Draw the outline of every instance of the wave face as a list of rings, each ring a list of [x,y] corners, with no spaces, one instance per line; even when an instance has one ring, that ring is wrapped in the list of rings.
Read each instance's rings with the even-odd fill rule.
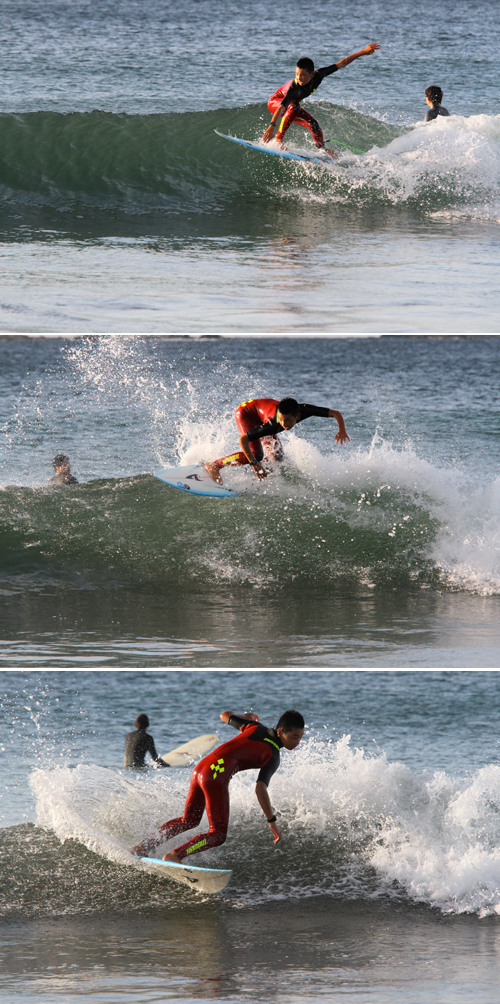
[[[227,483],[243,492],[240,498],[226,500],[190,499],[148,475],[94,481],[61,494],[61,489],[8,487],[0,493],[1,560],[3,582],[14,592],[39,578],[47,583],[65,580],[80,588],[101,584],[142,584],[183,587],[231,586],[289,590],[300,595],[306,584],[317,590],[362,592],[397,588],[410,591],[435,587],[491,595],[500,595],[500,571],[495,543],[500,512],[500,481],[471,489],[460,472],[443,472],[408,449],[400,452],[382,441],[346,460],[323,457],[313,445],[290,435],[287,444],[288,461],[270,474],[263,488],[248,470],[234,470],[226,475]],[[182,459],[188,463],[199,457],[199,443]]]
[[[497,807],[500,797],[500,767],[491,763],[461,778],[445,772],[418,773],[403,764],[389,761],[383,752],[371,755],[351,745],[349,735],[335,743],[311,737],[285,761],[273,781],[273,800],[279,807],[287,853],[268,853],[267,838],[254,804],[254,779],[245,771],[231,781],[231,818],[229,836],[223,851],[224,867],[234,868],[233,881],[225,894],[232,905],[252,905],[288,898],[381,899],[427,904],[449,914],[475,913],[481,916],[500,914],[500,827]],[[32,916],[177,907],[192,900],[191,891],[139,872],[127,848],[182,810],[188,774],[184,771],[152,771],[137,777],[93,765],[36,770],[29,779],[37,804],[37,823],[12,827],[0,832],[10,897],[1,908],[3,916]],[[195,862],[217,868],[221,863],[221,850],[214,849]]]
[[[263,210],[285,199],[288,207],[305,203],[362,209],[403,207],[414,211],[483,219],[498,219],[500,212],[500,116],[477,115],[467,118],[455,116],[407,131],[345,107],[324,103],[310,105],[323,124],[326,137],[364,151],[363,157],[343,149],[338,162],[326,168],[287,162],[242,149],[216,136],[213,129],[258,141],[269,116],[263,104],[213,111],[141,115],[117,114],[102,111],[63,113],[52,111],[0,115],[0,196],[7,211],[13,208],[54,210],[128,214],[160,213],[169,217],[188,212],[197,216],[222,212],[233,202],[244,217],[253,215],[247,199],[258,196]],[[291,149],[308,146],[305,131],[296,127],[289,132]]]

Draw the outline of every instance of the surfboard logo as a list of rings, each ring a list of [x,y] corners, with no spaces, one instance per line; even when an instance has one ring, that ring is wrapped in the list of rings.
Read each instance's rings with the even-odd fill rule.
[[[177,487],[181,489],[183,489],[187,491],[191,491],[191,487],[179,481],[178,483],[177,481]]]
[[[203,481],[203,477],[202,479],[198,474],[194,473],[195,474],[189,475],[187,476],[187,480],[192,479],[196,480],[200,482]]]

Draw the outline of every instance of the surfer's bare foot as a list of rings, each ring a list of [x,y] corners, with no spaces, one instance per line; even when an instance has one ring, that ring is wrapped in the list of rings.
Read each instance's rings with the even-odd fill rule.
[[[205,468],[214,482],[220,485],[224,484],[223,483],[219,468],[213,463],[205,463]]]
[[[338,159],[338,154],[334,151],[325,147],[325,152],[330,156],[335,159]]]
[[[180,863],[180,860],[175,851],[173,851],[168,853],[163,856],[163,860],[175,863]]]

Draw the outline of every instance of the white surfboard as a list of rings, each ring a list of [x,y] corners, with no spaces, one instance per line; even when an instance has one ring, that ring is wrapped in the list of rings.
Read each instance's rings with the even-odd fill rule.
[[[187,885],[199,892],[206,893],[214,893],[222,891],[230,881],[232,874],[232,870],[213,869],[169,862],[154,858],[144,857],[140,862],[142,867],[150,871],[154,871],[176,882]]]
[[[222,485],[215,484],[203,465],[199,464],[182,467],[171,468],[155,472],[155,476],[171,487],[196,495],[215,497],[238,497],[239,493]]]
[[[200,759],[211,751],[220,742],[218,734],[205,734],[195,738],[167,753],[161,755],[161,759],[169,766],[183,766]]]
[[[217,135],[230,141],[258,152],[275,156],[285,159],[306,162],[310,162],[323,165],[333,163],[333,159],[327,153],[317,154],[311,154],[305,151],[299,151],[283,150],[278,147],[265,144],[248,141],[222,133],[214,129]]]

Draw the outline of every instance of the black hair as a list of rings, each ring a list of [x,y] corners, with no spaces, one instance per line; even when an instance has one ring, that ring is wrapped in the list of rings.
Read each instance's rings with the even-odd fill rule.
[[[443,96],[443,92],[440,86],[434,85],[428,86],[425,93],[427,98],[435,105],[441,104]]]
[[[69,463],[69,457],[61,453],[55,456],[53,460],[53,464],[54,470]]]
[[[291,709],[284,712],[281,716],[275,729],[281,728],[286,734],[294,729],[304,729],[305,723],[302,714],[295,710]]]
[[[290,397],[286,397],[281,400],[278,405],[279,412],[283,415],[297,415],[299,412],[299,406],[296,400]]]
[[[296,66],[297,68],[304,69],[310,73],[314,73],[314,63],[312,59],[308,57],[302,57],[297,60]]]
[[[138,715],[135,724],[135,726],[141,729],[147,729],[149,726],[149,719],[147,714],[142,713]]]

